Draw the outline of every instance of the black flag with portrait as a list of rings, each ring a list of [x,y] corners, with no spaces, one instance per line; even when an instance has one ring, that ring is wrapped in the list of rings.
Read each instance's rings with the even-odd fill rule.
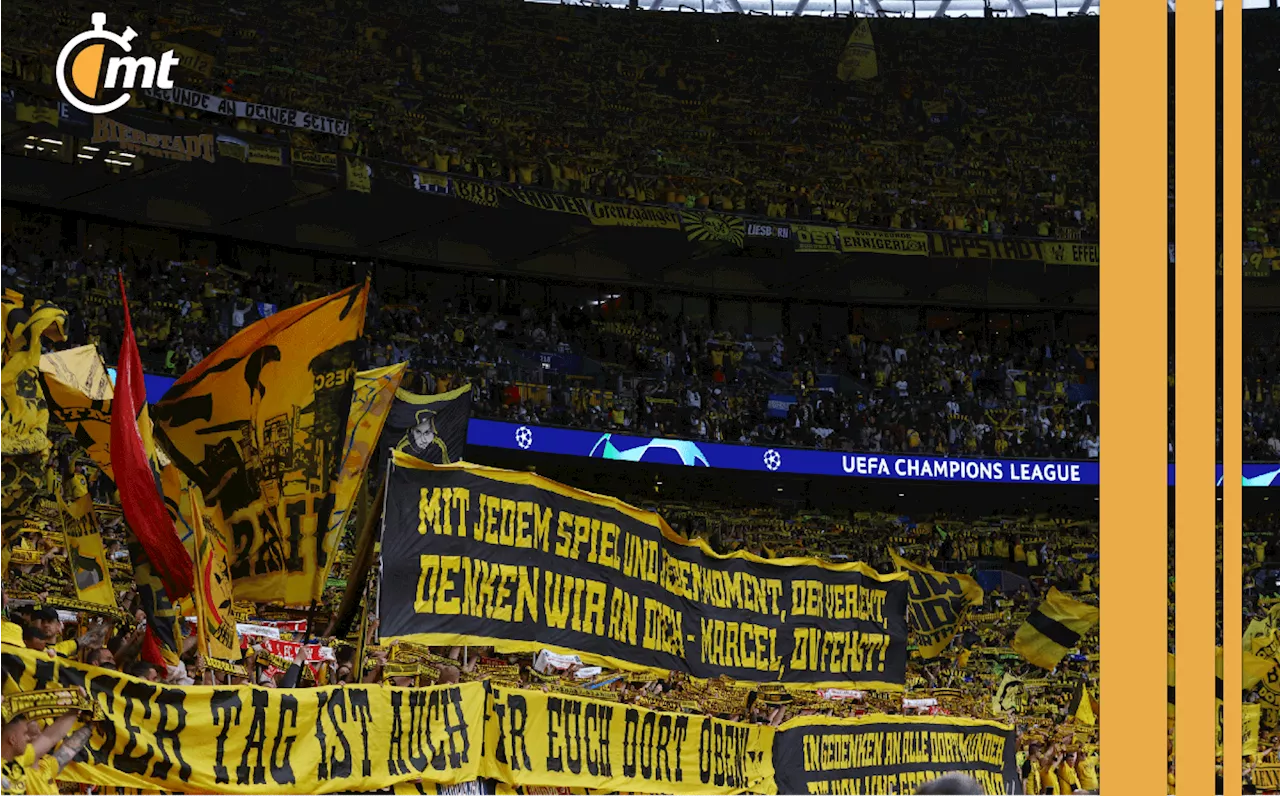
[[[421,460],[434,464],[450,464],[464,460],[471,399],[471,386],[468,384],[448,392],[435,395],[419,395],[403,389],[397,390],[380,438],[377,451],[379,468],[384,468],[389,460],[389,450],[399,450]]]

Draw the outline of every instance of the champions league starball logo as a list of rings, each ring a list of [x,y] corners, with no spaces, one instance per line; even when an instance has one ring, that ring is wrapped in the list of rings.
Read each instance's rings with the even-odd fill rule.
[[[106,13],[96,12],[91,15],[92,29],[74,36],[61,48],[55,69],[55,75],[60,92],[69,104],[89,114],[109,113],[126,105],[131,99],[130,89],[174,89],[170,71],[180,63],[173,49],[163,52],[158,62],[151,56],[115,55],[111,52],[131,53],[133,48],[132,41],[139,35],[129,26],[120,35],[106,29]]]
[[[590,457],[612,460],[666,464],[678,463],[684,466],[710,466],[703,452],[695,442],[685,440],[654,438],[629,448],[621,449],[616,445],[612,434],[604,433],[589,452]]]
[[[767,469],[772,472],[777,471],[781,465],[781,454],[773,449],[768,449],[763,455],[763,461]]]
[[[526,426],[520,426],[515,433],[515,438],[517,446],[523,450],[527,450],[533,445],[533,431]]]

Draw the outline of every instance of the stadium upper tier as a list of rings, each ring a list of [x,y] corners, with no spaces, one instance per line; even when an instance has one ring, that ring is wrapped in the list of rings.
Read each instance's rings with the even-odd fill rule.
[[[412,372],[405,386],[432,394],[471,382],[475,413],[492,418],[695,439],[829,449],[979,456],[1081,459],[1098,457],[1097,342],[1085,332],[1072,340],[1046,326],[971,336],[929,329],[918,310],[855,313],[801,322],[805,307],[795,306],[790,325],[752,325],[756,332],[660,301],[645,308],[619,293],[591,302],[532,301],[532,291],[512,289],[503,296],[433,289],[422,281],[413,295],[392,299],[379,296],[377,279],[358,359],[368,368],[408,361]],[[123,268],[130,292],[135,330],[142,357],[151,372],[180,375],[252,321],[361,278],[352,272],[302,283],[268,264],[179,262],[94,235],[87,254],[79,255],[75,243],[16,220],[4,246],[5,285],[68,310],[67,345],[96,344],[108,363],[119,349],[121,327],[114,272]]]
[[[351,134],[343,139],[236,119],[244,134],[277,134],[294,145],[342,150],[421,167],[604,197],[862,225],[1098,239],[1098,30],[1096,18],[1028,19],[996,25],[973,19],[932,23],[886,19],[870,23],[879,62],[875,78],[841,82],[835,68],[853,23],[846,19],[657,14],[491,0],[420,4],[398,0],[371,8],[344,7],[340,13],[305,3],[193,4],[181,14],[160,13],[132,2],[112,8],[110,26],[132,25],[154,49],[176,45],[189,55],[176,80],[181,88],[351,119]],[[3,5],[4,30],[22,33],[5,52],[19,81],[47,82],[60,45],[85,27],[93,7],[74,2],[62,13],[24,0]],[[149,106],[189,118],[193,111],[146,99]]]

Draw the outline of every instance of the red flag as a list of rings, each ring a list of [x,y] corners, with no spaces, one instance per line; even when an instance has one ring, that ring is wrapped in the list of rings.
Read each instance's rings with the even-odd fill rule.
[[[168,673],[167,665],[158,642],[151,626],[149,624],[145,631],[139,655],[141,659],[158,667],[161,673],[167,675]]]
[[[159,577],[163,580],[169,599],[176,600],[191,593],[193,581],[192,563],[174,528],[157,487],[139,425],[140,415],[146,411],[146,397],[142,367],[132,327],[123,278],[121,273],[119,279],[124,312],[124,336],[119,358],[111,415],[111,461],[124,515],[130,529],[146,553]]]

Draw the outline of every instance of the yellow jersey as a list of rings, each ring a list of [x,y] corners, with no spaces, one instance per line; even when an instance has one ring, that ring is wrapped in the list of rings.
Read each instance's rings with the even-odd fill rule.
[[[8,780],[6,794],[59,794],[54,779],[58,771],[57,760],[50,754],[46,754],[36,762],[34,748],[28,744],[20,757],[3,763],[3,775]]]

